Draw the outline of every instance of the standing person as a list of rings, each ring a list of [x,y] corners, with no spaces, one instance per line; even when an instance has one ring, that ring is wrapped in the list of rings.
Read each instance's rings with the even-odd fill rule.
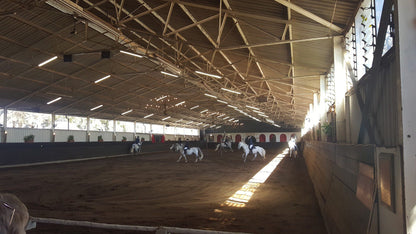
[[[25,229],[29,221],[29,215],[27,207],[14,195],[9,193],[0,193],[0,234],[24,234],[26,233]]]

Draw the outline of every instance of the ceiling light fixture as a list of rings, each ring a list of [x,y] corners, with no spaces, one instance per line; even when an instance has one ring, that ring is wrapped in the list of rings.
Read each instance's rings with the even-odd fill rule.
[[[154,115],[155,114],[150,114],[143,117],[145,119]]]
[[[218,98],[216,96],[209,94],[205,93],[204,95],[209,97],[216,98]]]
[[[174,105],[177,106],[178,106],[185,103],[185,101],[181,101],[183,102],[180,102]]]
[[[120,114],[123,115],[127,114],[133,111],[133,109],[129,109],[131,110],[126,111]]]
[[[191,107],[190,110],[192,110],[199,107],[199,105],[198,105]]]
[[[112,76],[110,75],[108,75],[104,77],[95,81],[94,83],[98,83],[104,80],[109,78],[110,77]]]
[[[162,121],[166,120],[172,117],[170,116],[163,118]]]
[[[237,107],[232,105],[228,105],[226,106],[230,107],[234,109],[237,109]]]
[[[228,104],[226,101],[218,100],[217,101],[221,103]]]
[[[179,122],[183,120],[184,119],[180,119],[174,122]]]
[[[120,53],[122,53],[136,57],[141,58],[143,58],[143,56],[138,54],[133,53],[121,50],[120,49]]]
[[[156,101],[159,101],[167,97],[167,95],[163,96],[159,98],[156,99]]]
[[[174,77],[178,77],[178,75],[173,74],[163,71],[161,71],[161,73],[166,75]]]
[[[202,111],[199,113],[203,113],[208,111],[208,109],[206,109]]]
[[[208,76],[220,79],[223,77],[216,75],[207,73],[199,71],[194,71],[199,74]]]
[[[261,110],[259,108],[247,105],[246,106],[246,107],[256,110]]]
[[[233,93],[237,94],[241,94],[241,92],[236,91],[225,88],[221,88],[221,90],[222,90]]]
[[[39,64],[38,66],[41,67],[47,64],[47,63],[51,63],[50,62],[57,59],[59,57],[55,56]]]
[[[92,108],[89,110],[93,111],[102,107],[103,107],[103,105],[99,105],[97,106]]]
[[[47,105],[48,105],[60,100],[61,99],[63,98],[61,97],[59,97],[55,99],[48,102],[47,101]]]

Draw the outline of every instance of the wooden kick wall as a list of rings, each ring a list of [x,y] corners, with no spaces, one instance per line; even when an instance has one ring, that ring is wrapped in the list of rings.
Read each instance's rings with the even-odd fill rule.
[[[375,145],[359,145],[341,144],[313,141],[307,141],[302,144],[303,153],[310,178],[313,183],[315,192],[327,229],[329,233],[345,234],[356,233],[370,233],[374,232],[375,225],[369,226],[369,221],[372,214],[374,219],[374,212],[371,212],[373,207],[374,197],[374,164]]]

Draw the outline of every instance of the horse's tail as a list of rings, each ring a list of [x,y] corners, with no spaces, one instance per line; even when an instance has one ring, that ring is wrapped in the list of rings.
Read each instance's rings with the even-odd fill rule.
[[[261,155],[264,159],[266,155],[266,152],[264,148],[261,148]]]
[[[204,156],[204,155],[201,149],[198,147],[198,150],[201,155],[199,159],[200,160],[202,160]]]
[[[217,146],[215,150],[216,151],[219,149],[220,145],[221,144],[217,144]]]
[[[132,144],[130,151],[130,153],[133,153],[134,148]]]

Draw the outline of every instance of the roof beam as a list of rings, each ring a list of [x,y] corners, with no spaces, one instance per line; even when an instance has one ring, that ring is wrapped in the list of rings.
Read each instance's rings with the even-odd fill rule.
[[[130,21],[138,18],[153,12],[168,6],[169,4],[170,3],[167,3],[160,5],[151,9],[149,9],[146,11],[136,15],[128,18],[119,22],[119,24],[124,24]]]
[[[343,29],[320,17],[296,5],[292,3],[285,0],[274,0],[277,2],[309,18],[319,23],[336,32],[341,33],[343,32]]]
[[[230,50],[234,50],[250,48],[261,47],[278,45],[285,44],[293,43],[306,42],[320,40],[332,39],[333,38],[338,36],[324,36],[326,37],[308,38],[302,39],[288,40],[284,40],[266,43],[254,44],[249,45],[245,45],[226,47],[220,48],[217,50],[223,50],[221,51]]]
[[[201,24],[206,22],[210,21],[219,17],[219,14],[215,14],[217,15],[214,15],[199,21],[183,27],[174,31],[173,31],[169,33],[165,35],[168,36],[169,36],[188,29]]]
[[[275,23],[286,24],[290,23],[290,21],[281,19],[275,17],[271,17],[253,14],[241,12],[234,10],[225,9],[221,9],[217,7],[212,7],[200,4],[188,2],[186,2],[178,0],[164,0],[167,1],[172,1],[178,4],[185,5],[183,6],[188,6],[202,9],[209,10],[217,12],[221,12],[226,13],[233,16],[237,16],[246,17],[254,19],[262,20]]]

